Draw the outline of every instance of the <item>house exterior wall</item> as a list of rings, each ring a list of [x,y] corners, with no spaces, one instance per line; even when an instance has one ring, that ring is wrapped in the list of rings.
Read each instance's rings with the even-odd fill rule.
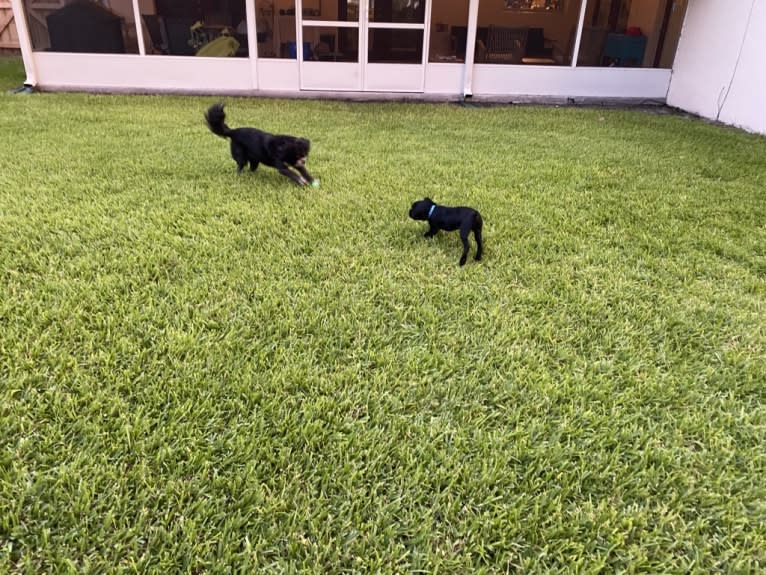
[[[716,120],[766,135],[766,66],[764,58],[766,51],[766,0],[690,0],[673,68],[667,99],[668,104],[707,118]]]

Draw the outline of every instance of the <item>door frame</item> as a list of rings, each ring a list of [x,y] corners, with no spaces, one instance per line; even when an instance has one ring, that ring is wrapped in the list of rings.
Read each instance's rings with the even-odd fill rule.
[[[303,0],[296,0],[296,54],[299,64],[299,85],[301,90],[331,90],[423,93],[425,89],[429,47],[432,0],[424,0],[424,23],[369,22],[370,13],[369,0],[360,0],[359,21],[306,20],[302,18]],[[302,48],[304,26],[313,27],[354,28],[358,29],[358,59],[357,63],[343,62],[323,62],[305,61]],[[369,35],[372,29],[402,30],[423,30],[423,40],[421,61],[417,64],[370,63],[368,55]],[[326,83],[314,82],[316,77],[325,78]],[[348,74],[353,74],[356,67],[357,75],[349,80]]]
[[[363,88],[364,76],[364,66],[362,54],[366,52],[366,35],[363,31],[363,16],[366,12],[360,8],[357,21],[309,20],[304,21],[302,17],[303,9],[303,0],[296,0],[296,56],[299,63],[299,89],[307,91],[317,90],[330,91],[359,91]],[[304,26],[312,28],[330,27],[335,28],[350,28],[358,30],[358,53],[357,62],[327,62],[305,61],[303,51],[303,36]],[[315,78],[322,78],[327,82],[323,83],[315,82]],[[360,4],[364,3],[368,0],[360,0]]]

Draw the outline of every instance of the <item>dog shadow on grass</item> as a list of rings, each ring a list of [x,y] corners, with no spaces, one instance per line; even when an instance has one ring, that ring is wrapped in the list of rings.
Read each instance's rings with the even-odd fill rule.
[[[459,233],[442,231],[430,238],[422,237],[429,227],[405,222],[391,229],[386,238],[390,248],[399,254],[406,254],[407,259],[418,262],[436,259],[441,264],[457,267],[463,248]],[[489,255],[485,244],[481,261],[474,261],[477,247],[472,235],[469,241],[469,247],[468,258],[464,267],[469,267],[475,265],[484,265]]]

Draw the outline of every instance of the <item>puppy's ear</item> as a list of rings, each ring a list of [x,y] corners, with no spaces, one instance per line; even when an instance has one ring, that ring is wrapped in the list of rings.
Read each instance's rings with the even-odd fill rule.
[[[427,198],[424,198],[424,200],[430,203],[434,203],[433,200],[432,201],[429,197],[425,197]]]

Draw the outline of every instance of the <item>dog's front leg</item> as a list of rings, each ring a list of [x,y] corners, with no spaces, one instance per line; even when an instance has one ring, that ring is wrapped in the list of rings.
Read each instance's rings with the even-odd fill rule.
[[[297,165],[296,168],[307,182],[307,183],[311,184],[315,179],[311,176],[303,165]]]
[[[433,224],[434,223],[429,222],[429,229],[424,235],[425,238],[430,238],[436,235],[439,230],[439,228]]]
[[[301,187],[308,183],[301,177],[300,177],[289,169],[288,166],[283,163],[279,163],[276,167],[279,173],[289,178]]]

